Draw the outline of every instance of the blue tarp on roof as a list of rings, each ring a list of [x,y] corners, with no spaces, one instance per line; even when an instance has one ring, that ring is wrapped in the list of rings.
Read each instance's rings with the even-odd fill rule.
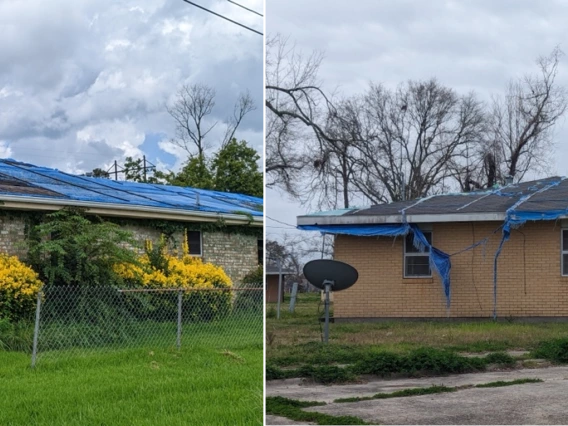
[[[263,199],[245,195],[183,187],[110,180],[110,179],[71,175],[54,169],[36,166],[8,159],[0,161],[0,194],[30,197],[36,197],[86,202],[115,204],[127,206],[141,206],[201,212],[207,212],[223,214],[246,214],[262,218]],[[22,188],[34,188],[51,191],[35,195],[29,191],[18,192],[18,184]],[[9,181],[11,185],[2,185],[3,181]]]

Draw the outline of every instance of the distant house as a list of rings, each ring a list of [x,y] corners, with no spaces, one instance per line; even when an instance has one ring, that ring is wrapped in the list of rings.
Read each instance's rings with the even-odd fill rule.
[[[283,301],[286,280],[286,276],[293,274],[293,271],[287,270],[285,269],[281,270],[278,266],[274,264],[268,263],[265,267],[266,284],[265,291],[266,302],[270,303],[274,303],[278,302],[278,288],[279,284],[280,274],[282,275],[281,289],[280,296],[280,301]]]
[[[353,287],[335,294],[334,315],[336,319],[366,320],[390,318],[485,318],[489,317],[552,318],[568,317],[568,179],[553,177],[536,181],[508,185],[501,188],[474,192],[432,196],[420,199],[377,205],[368,208],[316,213],[296,218],[299,228],[335,235],[334,259],[349,263],[359,271],[359,280]]]
[[[191,254],[223,267],[235,284],[252,270],[258,267],[261,255],[263,232],[263,200],[257,197],[182,187],[111,180],[107,179],[73,175],[56,170],[11,160],[0,160],[0,250],[12,254],[24,255],[21,243],[30,228],[44,214],[67,207],[83,207],[87,214],[95,214],[112,221],[131,231],[138,240],[157,240],[165,233],[172,243],[179,246],[186,231],[188,235]]]

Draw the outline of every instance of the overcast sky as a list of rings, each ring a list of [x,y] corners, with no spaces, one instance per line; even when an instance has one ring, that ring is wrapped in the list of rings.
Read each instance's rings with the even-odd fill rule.
[[[371,81],[388,85],[393,87],[410,79],[428,79],[434,76],[443,84],[463,93],[474,90],[485,100],[492,94],[502,93],[508,81],[525,73],[537,71],[534,60],[540,55],[548,55],[557,44],[568,55],[568,1],[564,0],[454,0],[355,0],[348,2],[336,0],[266,0],[266,30],[268,35],[278,33],[287,36],[306,52],[316,50],[323,51],[325,55],[319,74],[328,92],[337,89],[346,95],[362,93]],[[308,212],[279,191],[269,190],[266,199],[267,215],[283,222],[295,225],[297,216]],[[563,119],[556,131],[556,162],[551,168],[555,174],[568,175],[568,127]],[[291,228],[267,219],[267,239],[274,238]],[[568,56],[564,56],[558,76],[561,83],[568,88]]]
[[[178,88],[185,83],[206,83],[217,90],[216,107],[211,120],[223,119],[230,114],[239,93],[250,90],[258,109],[249,115],[236,135],[262,152],[263,41],[262,37],[179,0],[0,0],[0,156],[79,173],[98,167],[106,168],[115,160],[146,154],[151,161],[164,167],[177,167],[185,158],[172,149],[168,141],[174,134],[173,123],[164,106],[173,99]],[[195,0],[195,2],[262,32],[263,22],[261,18],[224,0]],[[263,0],[238,0],[242,4],[262,12]]]

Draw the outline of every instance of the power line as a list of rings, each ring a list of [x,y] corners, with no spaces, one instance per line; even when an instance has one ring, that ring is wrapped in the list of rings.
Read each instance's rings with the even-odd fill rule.
[[[268,216],[266,216],[266,218],[275,222],[291,227],[295,229],[297,228],[296,226],[285,222],[280,221],[276,219],[274,219]]]
[[[262,17],[263,17],[263,15],[256,11],[248,8],[242,5],[231,0],[227,0],[231,3],[244,9],[248,11],[256,14]]]
[[[188,0],[182,0],[185,2],[210,13],[221,18],[233,23],[258,34],[262,36],[264,34],[260,32],[251,28],[240,23],[215,12],[203,7]]]

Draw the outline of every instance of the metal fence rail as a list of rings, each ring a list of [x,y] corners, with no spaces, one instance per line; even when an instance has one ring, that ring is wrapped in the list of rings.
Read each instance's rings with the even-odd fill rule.
[[[199,346],[218,349],[233,349],[263,344],[263,287],[204,289],[119,289],[115,287],[66,287],[56,286],[45,288],[38,294],[36,310],[32,356],[32,368],[41,359],[80,355],[86,352],[137,347],[166,348],[170,347],[179,349]]]

